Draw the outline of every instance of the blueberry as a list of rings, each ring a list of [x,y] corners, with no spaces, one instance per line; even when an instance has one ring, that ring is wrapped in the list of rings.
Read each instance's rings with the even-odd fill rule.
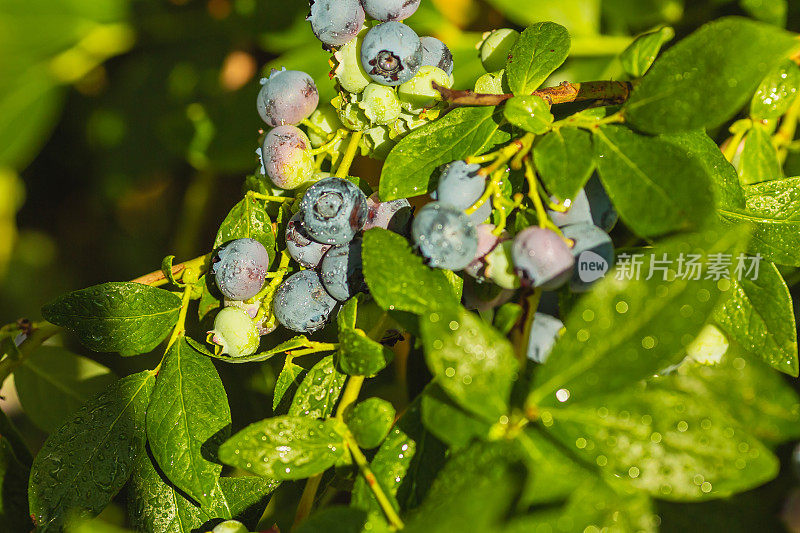
[[[573,200],[569,201],[569,206],[566,212],[561,212],[553,211],[548,209],[547,212],[553,222],[556,226],[561,227],[568,225],[582,223],[593,223],[589,202],[585,191],[581,190]],[[557,201],[557,198],[553,197],[553,201]]]
[[[512,29],[505,28],[495,30],[488,34],[479,46],[479,55],[484,68],[488,72],[494,72],[504,68],[506,64],[508,55],[520,36],[520,33]]]
[[[223,302],[223,307],[235,307],[244,311],[250,318],[254,320],[254,324],[259,335],[266,335],[277,329],[274,323],[270,324],[267,319],[268,317],[262,315],[262,318],[257,321],[255,320],[262,305],[262,300],[251,300],[249,304],[244,301],[224,299]]]
[[[328,104],[326,104],[317,108],[310,116],[308,120],[312,124],[327,135],[323,135],[312,128],[308,128],[308,137],[313,147],[318,147],[328,142],[329,136],[335,132],[343,126],[339,118],[337,109]],[[344,143],[343,140],[337,147]]]
[[[373,124],[385,125],[397,119],[401,112],[401,105],[396,92],[393,88],[375,83],[370,83],[363,91],[358,105],[364,112],[369,121]]]
[[[337,63],[333,73],[341,88],[345,91],[351,93],[361,93],[372,80],[368,75],[361,62],[360,55],[361,48],[366,32],[366,28],[354,38],[335,52],[334,57]]]
[[[588,181],[584,189],[590,208],[591,215],[593,223],[608,232],[613,228],[618,220],[618,214],[599,178],[593,176]]]
[[[378,193],[374,193],[367,200],[368,213],[366,222],[364,227],[364,231],[374,228],[383,228],[403,235],[407,235],[412,210],[409,202],[405,199],[399,199],[386,202],[380,202]]]
[[[436,67],[446,72],[448,76],[451,76],[453,71],[453,57],[449,48],[440,40],[434,37],[427,36],[419,38],[423,48],[423,52],[421,66],[431,66]]]
[[[311,24],[314,35],[325,45],[330,47],[344,45],[355,37],[361,29],[365,21],[365,14],[359,0],[310,0],[310,13],[307,19]]]
[[[520,280],[515,271],[512,255],[513,247],[513,241],[508,240],[502,242],[489,253],[485,256],[484,261],[486,265],[484,271],[484,276],[498,286],[509,290],[519,288],[520,284]]]
[[[483,195],[486,185],[486,179],[478,173],[481,167],[476,164],[468,164],[464,161],[458,160],[444,166],[437,186],[435,198],[439,203],[459,209],[463,211],[472,206]],[[487,200],[473,213],[469,217],[474,224],[480,224],[491,215],[492,208],[491,201]]]
[[[425,109],[434,105],[442,98],[438,90],[434,89],[432,83],[434,82],[447,88],[451,87],[451,78],[442,70],[436,67],[430,66],[422,66],[414,77],[410,80],[402,84],[398,88],[398,93],[405,109],[418,113]]]
[[[276,291],[273,301],[273,311],[278,322],[288,329],[299,332],[313,332],[323,327],[336,304],[336,300],[331,297],[323,286],[317,273],[312,270],[304,270],[294,274],[284,281]]]
[[[365,12],[368,16],[376,20],[383,22],[405,20],[415,13],[419,6],[421,0],[361,0],[362,5]]]
[[[293,189],[298,187],[308,180],[314,171],[314,159],[310,152],[311,142],[303,131],[293,125],[277,126],[268,132],[264,139],[262,146],[262,157],[266,172],[275,186],[284,189]]]
[[[361,247],[362,239],[358,237],[350,242],[332,247],[323,257],[320,267],[320,277],[325,288],[331,296],[340,301],[345,301],[359,292],[367,292],[367,287],[364,280],[362,269]]]
[[[564,324],[557,318],[537,311],[534,316],[527,348],[527,357],[537,363],[545,363],[560,335],[560,331],[564,328]]]
[[[309,237],[303,226],[303,213],[299,211],[295,213],[287,224],[285,232],[285,239],[288,252],[292,258],[305,268],[314,268],[319,264],[323,256],[332,245],[318,243]]]
[[[349,242],[363,227],[367,218],[367,203],[365,194],[355,185],[347,180],[335,177],[322,179],[307,190],[301,202],[301,210],[303,214],[303,226],[310,237],[318,242],[328,244],[343,244]]]
[[[571,277],[574,261],[570,248],[560,236],[551,230],[539,227],[529,227],[517,234],[513,242],[512,251],[512,259],[516,270],[523,282],[529,285],[549,290],[556,288],[564,284]]]
[[[478,278],[485,264],[484,258],[488,254],[497,246],[499,239],[493,232],[496,227],[492,224],[481,224],[476,227],[478,242],[478,247],[473,261],[464,269],[466,273],[474,277]]]
[[[240,522],[236,520],[227,520],[214,527],[211,533],[248,533],[248,529],[245,525]]]
[[[416,215],[412,225],[412,237],[421,254],[429,260],[429,264],[433,267],[454,270],[460,270],[468,266],[475,256],[478,246],[477,232],[475,226],[461,210],[437,202],[433,202],[424,206]]]
[[[218,250],[212,268],[217,286],[226,298],[233,300],[245,300],[254,296],[261,290],[269,264],[269,254],[262,244],[254,239],[246,238],[240,238],[227,243]]]
[[[562,227],[563,235],[573,241],[572,253],[576,263],[570,284],[570,288],[575,292],[585,292],[599,279],[603,277],[614,264],[614,247],[611,239],[601,228],[589,223],[580,223]]]
[[[385,22],[370,29],[367,33],[361,46],[361,61],[365,70],[372,79],[380,84],[392,86],[399,85],[411,79],[419,70],[422,58],[422,45],[417,35],[410,27],[398,22]]]
[[[220,354],[227,354],[233,357],[241,357],[251,355],[258,349],[260,338],[256,327],[250,316],[242,309],[232,306],[226,307],[219,311],[214,320],[214,329],[208,332],[209,340],[221,348]]]
[[[313,79],[305,72],[284,69],[279,71],[274,69],[269,78],[261,80],[262,85],[257,98],[257,109],[261,117],[269,126],[274,127],[284,125],[295,125],[307,118],[313,113],[319,102],[319,94]]]

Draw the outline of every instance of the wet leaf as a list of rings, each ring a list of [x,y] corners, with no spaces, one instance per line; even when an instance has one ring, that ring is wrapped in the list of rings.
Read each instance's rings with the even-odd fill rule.
[[[589,179],[595,168],[595,160],[593,153],[591,133],[572,127],[561,127],[545,135],[539,139],[533,150],[534,160],[537,172],[548,192],[561,201],[568,199],[574,199]]]
[[[570,36],[566,28],[553,22],[539,22],[531,25],[523,31],[510,53],[505,69],[508,80],[509,86],[514,95],[529,95],[535,90],[559,67],[563,64],[569,54],[570,46]]]
[[[305,416],[313,418],[326,418],[332,414],[347,377],[336,369],[334,362],[333,355],[328,355],[322,359],[307,373],[295,394],[288,413],[293,416]]]
[[[270,260],[275,260],[275,238],[270,219],[261,200],[257,200],[249,196],[245,197],[233,207],[222,223],[216,236],[213,247],[215,250],[220,246],[232,240],[243,238],[251,238],[260,242],[269,253]]]

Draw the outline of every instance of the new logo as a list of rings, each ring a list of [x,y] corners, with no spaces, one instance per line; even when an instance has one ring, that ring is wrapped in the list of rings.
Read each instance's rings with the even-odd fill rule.
[[[581,281],[585,283],[591,283],[605,276],[609,269],[608,261],[598,254],[588,250],[581,253],[578,258],[577,263],[578,275]]]

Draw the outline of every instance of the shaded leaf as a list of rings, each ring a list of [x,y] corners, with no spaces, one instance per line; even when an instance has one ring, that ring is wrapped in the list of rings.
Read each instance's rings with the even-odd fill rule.
[[[620,61],[624,70],[630,75],[635,78],[642,77],[648,70],[654,62],[663,45],[672,40],[675,34],[674,30],[667,25],[656,30],[648,32],[638,36],[620,55]]]
[[[548,192],[561,201],[568,199],[574,199],[589,179],[595,168],[595,160],[593,153],[591,133],[572,127],[561,127],[541,137],[533,149],[533,155],[537,173]]]
[[[435,383],[430,383],[421,396],[421,407],[422,419],[425,426],[432,434],[452,448],[464,448],[473,440],[487,437],[491,428],[490,424],[463,410]]]
[[[293,363],[291,357],[287,356],[282,369],[277,379],[273,395],[273,410],[277,409],[287,391],[294,386],[295,390],[301,384],[301,379],[305,372],[304,368]]]
[[[744,145],[737,163],[739,177],[743,186],[783,178],[782,166],[778,158],[778,151],[772,143],[771,135],[765,126],[755,122],[744,138]]]

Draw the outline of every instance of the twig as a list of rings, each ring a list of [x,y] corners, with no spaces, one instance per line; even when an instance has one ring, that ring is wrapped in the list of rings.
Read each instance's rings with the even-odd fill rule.
[[[188,267],[200,266],[200,270],[204,270],[202,267],[206,265],[207,261],[211,259],[211,253],[208,253],[185,262],[173,265],[172,270],[173,277],[174,276],[183,271]],[[134,279],[131,282],[154,286],[162,285],[167,283],[167,281],[163,271],[159,270],[144,275]]]
[[[596,100],[605,100],[616,103],[623,103],[628,97],[632,89],[631,82],[615,81],[594,81],[581,83],[571,83],[565,82],[557,86],[538,90],[531,93],[541,97],[551,104],[558,104]],[[496,106],[513,97],[513,94],[482,94],[467,90],[452,90],[433,82],[433,86],[442,96],[445,101],[455,105]]]

